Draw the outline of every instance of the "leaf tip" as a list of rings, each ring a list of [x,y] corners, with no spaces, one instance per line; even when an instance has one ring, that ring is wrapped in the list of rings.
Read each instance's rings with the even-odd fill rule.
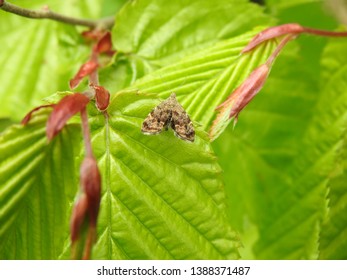
[[[76,74],[69,82],[70,89],[74,89],[75,88],[79,85],[83,78],[93,73],[99,66],[99,65],[96,61],[92,60],[89,60],[89,61],[83,64],[80,68]]]
[[[31,119],[33,114],[33,113],[37,111],[43,109],[41,108],[54,107],[54,104],[50,104],[48,105],[42,105],[37,107],[33,109],[25,115],[26,116],[22,119],[21,124],[25,126],[25,124],[26,126]]]

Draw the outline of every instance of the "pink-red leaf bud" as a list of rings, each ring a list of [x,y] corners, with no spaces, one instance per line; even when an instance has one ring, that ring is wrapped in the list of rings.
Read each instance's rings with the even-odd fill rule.
[[[109,91],[104,88],[105,87],[95,85],[91,85],[91,87],[93,87],[95,91],[95,93],[96,105],[99,110],[102,111],[106,110],[109,105],[110,95]]]

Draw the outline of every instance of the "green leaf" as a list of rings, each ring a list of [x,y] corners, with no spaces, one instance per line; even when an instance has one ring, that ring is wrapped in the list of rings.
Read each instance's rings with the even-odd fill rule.
[[[203,129],[207,130],[215,116],[215,108],[224,101],[229,94],[250,74],[252,70],[265,61],[266,59],[274,49],[277,44],[273,41],[269,41],[258,48],[253,52],[243,55],[239,55],[242,49],[258,31],[254,31],[231,39],[222,41],[217,44],[181,61],[156,71],[135,82],[129,89],[147,93],[156,93],[163,98],[167,98],[172,92],[176,93],[178,99],[187,111],[193,121],[200,123]]]
[[[272,19],[262,13],[262,8],[243,0],[222,0],[215,2],[207,0],[182,0],[176,1],[154,0],[139,0],[130,2],[118,13],[116,23],[112,32],[113,44],[118,51],[116,62],[120,62],[123,71],[132,75],[128,82],[128,86],[137,79],[154,70],[172,63],[186,56],[209,47],[223,39],[230,38],[243,33],[258,25],[271,23]]]
[[[155,136],[146,136],[141,133],[141,123],[148,113],[160,100],[151,96],[138,95],[134,93],[114,94],[108,111],[109,119],[105,120],[104,115],[91,108],[90,123],[94,152],[98,159],[102,177],[102,193],[101,210],[98,223],[98,240],[93,252],[93,257],[99,259],[238,259],[238,240],[231,228],[225,214],[224,191],[219,174],[221,171],[203,132],[197,132],[197,140],[193,143],[187,143],[175,137],[171,131]],[[45,115],[25,127],[12,127],[2,137],[0,142],[2,174],[7,174],[1,180],[1,209],[2,233],[1,240],[2,258],[69,258],[68,223],[67,219],[70,212],[71,194],[75,194],[77,182],[72,174],[75,172],[72,148],[76,146],[65,129],[63,135],[47,147],[44,127]],[[34,143],[31,148],[27,149],[28,143]],[[31,240],[38,236],[37,240]]]
[[[347,207],[347,187],[346,182],[347,178],[346,173],[347,168],[346,157],[346,138],[345,138],[340,157],[340,168],[335,176],[329,183],[329,209],[327,217],[323,224],[320,239],[320,252],[319,259],[341,259],[345,260],[347,257],[347,240],[346,236],[347,228],[347,221],[346,217]]]
[[[108,16],[116,14],[117,11],[122,8],[122,6],[132,0],[116,0],[118,1],[110,0],[104,0],[103,2],[102,0],[101,11],[98,15],[104,17],[104,16]]]
[[[11,125],[12,124],[14,123],[8,118],[3,118],[5,119],[0,119],[0,133],[2,133],[4,129]]]
[[[345,51],[347,45],[346,40],[331,40],[325,50],[322,62],[324,69],[322,76],[324,81],[330,81],[325,86],[326,91],[334,94],[334,101],[336,108],[333,113],[333,117],[341,122],[342,141],[341,148],[338,152],[338,160],[336,169],[333,175],[333,179],[329,182],[328,199],[328,204],[329,210],[322,227],[320,243],[320,259],[346,259],[347,243],[346,234],[347,226],[346,213],[347,209],[346,166],[346,140],[345,129],[347,121],[346,108],[346,92],[347,86],[346,79],[347,73],[346,66],[347,58]]]
[[[117,16],[117,20],[113,30],[113,35],[114,45],[118,51],[125,53],[134,53],[144,59],[149,60],[153,63],[164,59],[172,62],[188,53],[192,53],[197,50],[210,46],[221,38],[228,38],[244,32],[255,26],[269,21],[263,14],[259,6],[251,4],[246,1],[225,0],[214,2],[206,0],[195,0],[191,1],[185,0],[174,1],[154,0],[137,0],[139,1],[130,2],[123,8]]]
[[[1,226],[0,235],[0,259],[56,259],[60,254],[66,238],[68,234],[67,230],[69,222],[70,206],[77,189],[78,183],[74,174],[74,149],[78,148],[75,135],[76,128],[69,127],[58,137],[52,143],[48,144],[45,132],[45,124],[49,110],[43,108],[27,126],[15,125],[6,130],[0,137],[0,170],[1,174],[0,183],[0,222]]]
[[[94,115],[91,120],[93,144],[103,176],[103,193],[98,228],[99,238],[94,250],[94,258],[101,259],[214,259],[237,258],[237,239],[225,217],[224,192],[219,176],[220,170],[207,141],[203,139],[202,132],[198,132],[196,141],[190,144],[175,137],[171,130],[156,136],[146,136],[141,133],[141,123],[149,112],[161,101],[155,97],[128,93],[114,95],[108,111],[110,116],[109,120],[105,122],[103,115]]]

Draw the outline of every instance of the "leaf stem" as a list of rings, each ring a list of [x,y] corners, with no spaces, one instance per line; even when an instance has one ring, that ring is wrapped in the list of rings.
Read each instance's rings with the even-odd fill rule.
[[[90,130],[89,129],[88,118],[86,108],[83,108],[81,111],[82,129],[83,136],[85,145],[86,153],[86,157],[93,157],[93,154],[91,144]]]
[[[308,27],[304,27],[304,31],[303,32],[320,36],[335,37],[347,37],[347,32],[343,32],[329,31],[316,29]]]
[[[77,25],[84,26],[92,28],[109,29],[113,26],[114,22],[114,17],[108,17],[97,20],[81,19],[65,16],[54,12],[50,10],[47,6],[41,10],[33,10],[22,8],[3,0],[0,0],[0,9],[7,12],[19,15],[20,16],[35,19],[48,19],[73,25]]]

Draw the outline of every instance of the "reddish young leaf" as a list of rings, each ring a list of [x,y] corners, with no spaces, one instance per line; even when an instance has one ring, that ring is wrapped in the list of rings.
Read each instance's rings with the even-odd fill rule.
[[[80,181],[82,189],[86,194],[88,202],[88,206],[89,218],[90,225],[95,226],[96,224],[100,204],[101,188],[101,178],[97,164],[95,158],[91,157],[86,157],[83,162],[80,169]]]
[[[282,39],[276,48],[273,52],[269,57],[266,62],[254,70],[252,72],[247,78],[227,99],[227,100],[220,105],[216,108],[219,112],[211,127],[209,134],[211,140],[215,140],[224,130],[230,122],[233,117],[234,119],[234,127],[238,119],[238,115],[243,109],[255,96],[262,88],[267,78],[273,63],[280,52],[285,46],[289,41],[297,36],[294,34],[289,34]]]
[[[73,89],[77,87],[83,78],[91,74],[95,71],[97,70],[98,66],[99,66],[97,62],[93,60],[89,60],[89,61],[83,64],[80,68],[76,75],[75,75],[73,79],[71,79],[69,84],[71,89]]]
[[[79,93],[74,93],[76,94],[68,95],[61,99],[59,103],[55,105],[53,110],[47,122],[46,129],[46,135],[50,141],[54,136],[58,134],[65,125],[68,120],[74,115],[82,110],[89,102],[89,98],[84,95]]]
[[[93,87],[95,91],[95,93],[96,105],[99,110],[102,111],[106,110],[109,104],[110,94],[105,88],[101,86],[91,85],[91,87]]]
[[[301,33],[305,31],[305,28],[298,24],[294,23],[290,23],[268,28],[257,34],[248,44],[242,51],[242,53],[248,52],[263,42],[268,40],[288,34],[297,34]]]
[[[244,82],[227,98],[227,100],[216,108],[219,112],[211,127],[209,134],[211,140],[216,139],[224,130],[227,125],[228,125],[232,118],[234,118],[234,126],[236,123],[239,115],[242,110],[255,96],[259,92],[263,86],[265,82],[269,72],[270,67],[266,64],[263,64],[254,70]]]
[[[99,40],[96,45],[94,49],[95,52],[98,53],[107,53],[111,51],[112,49],[111,33],[110,32],[106,32]]]
[[[22,125],[26,125],[30,120],[32,116],[33,113],[43,108],[52,107],[56,106],[54,105],[56,104],[51,104],[47,105],[42,105],[37,107],[33,109],[28,113],[27,114],[22,120],[21,123]]]

